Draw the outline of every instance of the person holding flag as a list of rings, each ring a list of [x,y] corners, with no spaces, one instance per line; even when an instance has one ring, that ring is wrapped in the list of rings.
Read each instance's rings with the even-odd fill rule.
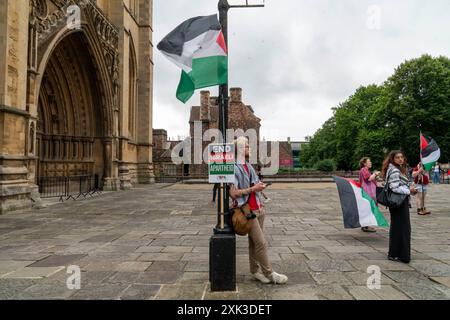
[[[416,197],[418,214],[421,215],[426,215],[432,213],[425,209],[425,196],[429,182],[429,178],[428,173],[436,164],[439,159],[441,154],[440,149],[437,144],[432,138],[428,139],[420,132],[420,155],[421,161],[413,174],[414,179],[417,184],[416,191],[418,192]]]
[[[360,164],[359,181],[364,191],[376,202],[376,198],[377,178],[381,172],[375,171],[371,174],[370,169],[372,168],[372,164],[371,159],[367,157],[363,157],[358,164]],[[365,232],[376,232],[376,229],[368,226],[360,228]]]
[[[427,171],[426,172],[421,162],[413,169],[413,174],[414,182],[416,185],[415,189],[417,192],[416,196],[417,214],[420,215],[427,215],[432,213],[425,208],[425,198],[428,190],[429,180],[429,175]]]

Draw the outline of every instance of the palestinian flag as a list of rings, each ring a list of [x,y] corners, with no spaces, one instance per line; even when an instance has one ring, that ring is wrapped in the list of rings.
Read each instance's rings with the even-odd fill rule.
[[[432,169],[432,168],[440,158],[440,149],[436,143],[433,139],[427,140],[423,134],[421,134],[420,137],[421,159],[421,161],[423,165],[425,170],[428,171]]]
[[[212,86],[224,84],[228,83],[228,65],[227,50],[225,41],[217,15],[192,18],[182,23],[170,33],[158,44],[157,48],[170,60],[182,69],[181,79],[176,94],[177,98],[184,103],[190,99],[196,89]]]
[[[339,194],[343,214],[344,226],[346,228],[356,228],[372,226],[389,227],[388,223],[381,212],[378,208],[375,201],[365,192],[361,186],[361,184],[353,180],[336,176],[332,176],[336,183]]]

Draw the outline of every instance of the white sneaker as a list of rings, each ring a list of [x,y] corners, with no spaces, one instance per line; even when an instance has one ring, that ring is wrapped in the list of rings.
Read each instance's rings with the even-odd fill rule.
[[[272,274],[270,276],[270,280],[275,284],[283,284],[287,283],[288,279],[289,278],[285,275],[276,273],[277,272],[272,272]]]
[[[265,284],[267,284],[271,282],[272,281],[268,279],[263,273],[259,272],[252,274],[255,279],[260,281],[261,282]]]

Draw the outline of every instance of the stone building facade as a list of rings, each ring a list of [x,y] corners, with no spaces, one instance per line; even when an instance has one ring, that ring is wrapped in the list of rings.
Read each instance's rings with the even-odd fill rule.
[[[242,99],[242,88],[231,88],[230,91],[228,115],[228,128],[236,130],[240,129],[244,132],[250,129],[255,130],[257,135],[257,141],[260,141],[260,135],[261,119],[256,116],[252,107],[244,103]],[[190,124],[191,149],[192,158],[194,154],[194,148],[195,142],[193,138],[195,125],[197,123],[201,125],[202,137],[208,129],[219,129],[219,116],[218,97],[211,97],[209,91],[201,91],[200,106],[194,106],[191,108],[189,124]],[[192,164],[189,168],[189,175],[205,175],[209,172],[206,164],[199,165],[197,164]],[[205,150],[210,142],[208,141],[203,141],[202,146],[202,150]]]
[[[152,0],[1,0],[0,5],[0,213],[30,206],[32,200],[39,201],[38,186],[40,178],[60,176],[98,176],[104,189],[114,190],[130,188],[133,183],[150,183],[154,181],[152,158],[152,99],[153,91]]]

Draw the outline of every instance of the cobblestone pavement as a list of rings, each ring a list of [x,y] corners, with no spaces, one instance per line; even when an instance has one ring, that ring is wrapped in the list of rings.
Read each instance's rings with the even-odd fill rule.
[[[338,195],[334,184],[279,184],[271,186],[267,194],[272,200],[267,205],[266,232],[271,260],[276,271],[289,275],[289,284],[281,286],[265,285],[252,280],[249,274],[246,237],[237,237],[237,292],[210,293],[208,279],[208,244],[216,220],[215,209],[211,202],[211,187],[206,185],[162,185],[138,186],[132,191],[103,194],[93,199],[52,205],[44,209],[0,215],[0,299],[252,299],[450,299],[450,185],[432,186],[427,207],[434,212],[429,216],[418,216],[412,208],[412,262],[408,265],[387,261],[388,230],[380,229],[374,234],[364,233],[360,230],[347,230],[343,228]],[[81,290],[68,290],[66,283],[68,277],[67,268],[70,264],[81,267]],[[368,276],[367,267],[375,264],[381,268],[381,290],[369,290],[366,285]]]

